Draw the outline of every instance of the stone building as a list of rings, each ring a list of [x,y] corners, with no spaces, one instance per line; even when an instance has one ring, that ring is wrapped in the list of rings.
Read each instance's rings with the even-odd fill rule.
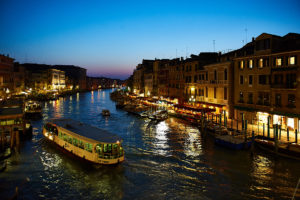
[[[288,127],[290,130],[299,129],[300,109],[300,73],[299,69],[300,49],[300,35],[291,33],[282,37],[274,35],[263,33],[238,51],[234,63],[234,101],[235,119],[240,120],[242,117],[250,122],[262,124],[280,124],[284,129]]]
[[[0,55],[0,99],[6,98],[6,97],[12,93],[14,89],[13,74],[14,68],[13,63],[14,59],[4,55]]]

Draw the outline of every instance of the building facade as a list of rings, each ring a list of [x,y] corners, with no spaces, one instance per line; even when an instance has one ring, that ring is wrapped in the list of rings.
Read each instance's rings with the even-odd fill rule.
[[[300,34],[289,34],[283,37],[263,33],[244,48],[240,50],[238,55],[234,59],[234,111],[235,119],[239,120],[243,118],[255,124],[269,124],[271,128],[273,124],[279,124],[283,129],[287,128],[291,130],[299,129],[300,109],[300,90],[299,86],[300,78],[298,61],[300,58]]]
[[[10,58],[9,56],[1,55],[0,56],[0,99],[4,98],[12,93],[14,89],[13,75],[14,67],[13,65],[14,59]]]

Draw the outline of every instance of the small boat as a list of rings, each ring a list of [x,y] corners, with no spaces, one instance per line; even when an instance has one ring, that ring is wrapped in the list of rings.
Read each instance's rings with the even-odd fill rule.
[[[43,130],[43,134],[47,140],[53,143],[59,147],[72,154],[86,161],[96,164],[117,164],[124,161],[124,151],[122,145],[122,139],[118,136],[111,133],[105,130],[88,125],[81,122],[70,119],[53,119],[44,125]]]
[[[252,140],[251,139],[247,139],[245,142],[245,138],[241,135],[237,136],[231,135],[216,135],[215,138],[215,143],[221,146],[222,146],[235,150],[240,150],[247,149],[251,147]]]
[[[168,117],[168,112],[164,110],[159,112],[156,114],[156,120],[161,121],[166,120]]]
[[[148,118],[151,114],[151,112],[147,111],[143,111],[145,112],[140,113],[140,116],[144,118]]]
[[[161,110],[154,112],[155,113],[149,115],[148,118],[152,120],[162,121],[168,118],[168,112],[165,110]]]
[[[102,111],[102,115],[105,116],[110,116],[110,111],[106,109],[103,109]]]
[[[275,141],[276,140],[264,137],[259,137],[255,139],[255,144],[260,148],[271,153],[273,153],[283,157],[291,158],[293,159],[300,160],[300,144],[293,143],[289,142],[282,142],[278,141],[277,149],[276,151]]]
[[[25,117],[28,118],[38,118],[42,117],[42,108],[39,102],[30,100],[30,101],[25,102],[25,109],[24,107]]]

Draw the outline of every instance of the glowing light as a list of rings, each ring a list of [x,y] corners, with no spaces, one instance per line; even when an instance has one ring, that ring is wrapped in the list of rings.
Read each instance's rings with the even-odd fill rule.
[[[268,122],[268,118],[269,114],[267,113],[261,112],[257,112],[258,119],[261,124],[264,124],[262,123],[267,124]]]
[[[294,129],[294,119],[292,118],[287,118],[287,126],[292,129]]]
[[[53,140],[53,135],[49,135],[49,139],[52,140]]]

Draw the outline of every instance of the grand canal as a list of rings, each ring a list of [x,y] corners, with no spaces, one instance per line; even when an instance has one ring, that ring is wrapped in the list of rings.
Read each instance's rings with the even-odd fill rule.
[[[300,162],[282,158],[276,158],[259,150],[255,149],[253,153],[249,151],[242,151],[238,152],[225,149],[214,145],[213,138],[200,133],[198,129],[181,120],[174,118],[170,118],[166,121],[154,124],[115,108],[115,103],[110,100],[109,96],[110,90],[101,90],[93,92],[80,93],[54,101],[43,103],[43,119],[32,123],[36,131],[31,141],[23,142],[19,154],[15,154],[7,160],[8,166],[5,172],[0,173],[0,199],[10,199],[14,194],[17,186],[20,199],[291,199],[298,180],[300,176]],[[65,154],[42,139],[41,129],[44,121],[52,117],[61,118],[70,118],[82,121],[97,127],[108,130],[122,137],[126,160],[122,164],[115,166],[91,166]],[[105,108],[111,110],[111,116],[106,118],[101,115],[101,110]],[[300,192],[296,197],[300,198]]]

